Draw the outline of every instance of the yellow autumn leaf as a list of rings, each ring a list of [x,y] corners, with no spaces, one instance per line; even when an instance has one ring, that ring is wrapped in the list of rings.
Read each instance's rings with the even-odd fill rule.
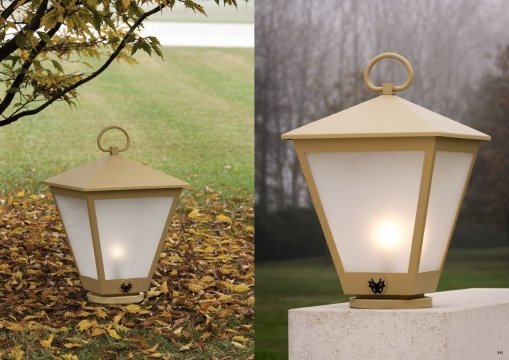
[[[84,331],[90,329],[91,326],[92,328],[93,322],[90,321],[86,319],[83,319],[85,320],[81,320],[76,326],[76,329],[80,331]]]
[[[17,360],[22,360],[24,357],[24,352],[19,345],[16,345],[16,346],[10,349],[10,355],[11,355]]]
[[[91,335],[92,337],[96,337],[101,335],[105,333],[104,329],[96,327],[92,329]]]
[[[125,332],[129,330],[130,329],[124,326],[119,324],[114,323],[112,324],[114,329],[121,332]]]
[[[223,214],[220,214],[216,216],[215,221],[218,222],[230,224],[233,222],[231,218]]]
[[[206,253],[214,253],[215,249],[215,248],[209,245],[210,246],[208,246],[201,250],[202,251]]]
[[[37,322],[32,320],[33,321],[29,321],[27,326],[28,330],[39,330],[44,328],[44,325],[41,324]]]
[[[16,196],[19,198],[24,197],[25,195],[25,190],[22,190],[18,192],[17,191]]]
[[[81,347],[88,343],[88,341],[86,341],[78,337],[67,337],[66,339],[65,337],[66,343],[64,343],[64,347],[69,349]]]
[[[220,268],[220,272],[227,275],[234,274],[235,274],[237,270],[234,266],[227,264],[228,265],[224,265]]]
[[[236,347],[241,349],[245,349],[246,347],[246,346],[240,343],[235,341],[231,341],[232,344]]]
[[[163,358],[165,355],[163,353],[157,352],[158,353],[153,353],[148,356],[151,358]]]
[[[188,215],[189,218],[193,219],[197,219],[203,216],[203,214],[197,209],[195,209],[191,211]]]
[[[1,263],[3,264],[0,264],[0,272],[8,272],[10,269],[11,268],[9,264],[5,263]],[[30,270],[32,269],[28,269],[26,270]]]
[[[145,351],[145,352],[152,353],[150,352],[155,352],[159,346],[159,344],[155,344],[155,345]]]
[[[161,320],[157,319],[154,321],[159,325],[163,327],[170,327],[170,324],[167,323]]]
[[[249,339],[241,335],[237,335],[239,336],[235,336],[231,339],[234,341],[239,342],[244,344],[249,342]]]
[[[165,281],[161,284],[160,291],[163,292],[164,294],[168,294],[169,290],[168,288],[167,281]]]
[[[202,291],[203,290],[202,286],[201,286],[197,284],[191,283],[187,285],[188,289],[194,292],[198,293]]]
[[[116,315],[115,316],[113,320],[114,323],[117,324],[118,324],[125,314],[124,312],[121,312]]]
[[[148,299],[159,296],[162,292],[163,291],[153,290],[155,289],[150,289],[147,293],[147,297]]]
[[[138,305],[136,304],[130,304],[126,306],[125,309],[128,313],[137,314],[146,314],[150,313],[150,311],[143,309]]]
[[[51,345],[54,338],[54,334],[50,334],[48,338],[48,339],[40,341],[41,346],[48,349],[52,347]]]
[[[102,318],[106,318],[108,315],[105,308],[101,307],[97,307],[94,312],[96,316],[102,319]]]
[[[9,330],[17,332],[20,332],[26,329],[24,327],[22,324],[14,322],[9,322],[5,324],[5,328]]]
[[[169,261],[171,263],[181,263],[182,261],[181,257],[177,255],[172,255],[165,260]]]
[[[237,293],[242,293],[247,292],[251,289],[250,288],[248,285],[244,284],[240,284],[238,285],[234,285],[232,289],[233,291]]]
[[[66,354],[64,355],[60,355],[62,356],[58,359],[65,360],[79,360],[79,359],[76,355],[70,354]]]
[[[221,294],[219,298],[218,297],[218,301],[223,302],[227,302],[231,300],[232,300],[232,296],[224,294]]]
[[[230,290],[236,293],[242,293],[247,292],[251,289],[250,288],[248,285],[244,284],[240,284],[236,285],[226,282],[225,281],[225,286]]]
[[[202,283],[207,283],[214,282],[214,278],[212,276],[208,275],[204,276],[203,276],[200,281]]]
[[[180,347],[178,350],[179,351],[185,351],[190,349],[192,344],[192,342],[188,344]]]
[[[205,340],[211,336],[211,333],[208,331],[207,331],[203,333],[200,337],[201,340]]]
[[[203,300],[205,301],[201,301],[199,307],[201,311],[209,312],[213,312],[217,311],[219,305],[216,301],[212,300]]]
[[[88,344],[89,342],[78,337],[74,336],[72,337],[67,337],[64,339],[68,342],[73,342],[83,344]]]
[[[139,305],[135,304],[130,304],[126,306],[125,309],[128,313],[136,314],[140,313],[142,309],[141,308]]]
[[[109,329],[106,329],[109,336],[117,340],[118,340],[122,339],[114,329],[113,329],[107,328]]]
[[[159,344],[156,344],[150,348],[146,349],[141,352],[145,355],[149,355],[150,358],[159,358],[164,357],[164,354],[157,352],[156,354],[157,349],[159,346]]]
[[[93,313],[86,311],[81,311],[75,316],[80,317],[87,317],[91,315]]]

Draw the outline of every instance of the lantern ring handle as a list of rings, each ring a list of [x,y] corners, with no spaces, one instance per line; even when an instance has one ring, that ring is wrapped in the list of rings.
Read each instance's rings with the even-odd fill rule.
[[[126,151],[130,146],[130,138],[126,130],[119,126],[113,125],[106,127],[102,129],[98,135],[97,140],[97,144],[99,149],[104,152],[109,152],[111,156],[112,155],[116,155],[120,152]],[[126,143],[123,148],[113,147],[110,146],[109,149],[104,148],[101,143],[103,135],[109,130],[112,130],[110,129],[115,129],[119,130],[125,135],[126,139]]]
[[[414,79],[414,71],[409,61],[404,57],[396,53],[392,53],[383,53],[378,55],[369,61],[364,72],[364,80],[367,87],[371,90],[377,92],[381,92],[385,95],[390,95],[397,91],[403,91],[409,88],[412,83]],[[395,85],[392,83],[385,83],[381,86],[375,86],[369,78],[370,73],[372,69],[375,64],[383,59],[388,59],[386,58],[391,58],[397,60],[403,64],[406,68],[408,77],[405,83],[401,85]]]

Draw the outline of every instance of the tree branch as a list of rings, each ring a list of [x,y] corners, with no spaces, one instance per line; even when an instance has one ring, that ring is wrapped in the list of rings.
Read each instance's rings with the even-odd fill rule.
[[[148,17],[160,11],[168,5],[161,3],[160,5],[141,15],[129,29],[122,39],[118,46],[101,67],[91,74],[56,94],[44,103],[33,109],[24,111],[12,116],[7,117],[3,120],[0,120],[0,126],[4,126],[13,123],[22,117],[36,114],[44,109],[71,91],[88,82],[104,72],[120,53],[124,49],[127,44],[127,40],[142,23]]]
[[[35,31],[40,27],[40,23],[43,17],[47,10],[48,0],[43,0],[38,8],[32,21],[28,24],[22,29],[13,37],[4,44],[0,49],[0,62],[4,60],[8,56],[14,52],[18,47],[16,43],[17,38],[21,36],[26,30],[30,30]]]
[[[11,103],[15,95],[18,90],[16,90],[21,84],[25,78],[28,70],[31,66],[34,60],[39,54],[43,49],[47,42],[41,39],[35,48],[31,51],[28,59],[22,65],[20,73],[17,75],[10,88],[7,90],[6,95],[0,104],[0,115],[4,112]],[[46,34],[51,38],[58,31],[62,24],[57,22],[57,25]]]
[[[104,45],[108,40],[107,36],[102,36],[93,40],[82,42],[72,42],[63,44],[51,45],[48,46],[44,49],[48,52],[62,52],[72,50],[76,50],[99,45]]]
[[[8,7],[4,9],[0,15],[0,18],[7,19],[19,6],[24,5],[29,2],[32,0],[29,0],[24,2],[21,0],[16,0],[18,1],[13,1]]]

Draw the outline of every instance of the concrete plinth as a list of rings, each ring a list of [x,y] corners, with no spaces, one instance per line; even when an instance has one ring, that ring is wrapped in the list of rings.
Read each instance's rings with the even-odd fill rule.
[[[492,360],[509,360],[509,289],[466,289],[429,294],[433,299],[433,308],[398,310],[391,309],[383,310],[352,309],[345,303],[296,309],[289,310],[289,360],[296,360],[379,360]]]

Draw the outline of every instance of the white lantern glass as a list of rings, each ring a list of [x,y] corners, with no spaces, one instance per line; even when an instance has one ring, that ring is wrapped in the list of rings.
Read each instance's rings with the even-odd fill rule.
[[[141,198],[104,199],[94,201],[95,205],[100,244],[106,280],[117,279],[143,278],[148,276],[158,246],[162,235],[162,230],[168,218],[173,201],[173,197],[149,197]]]
[[[442,151],[437,151],[436,153],[428,206],[421,258],[419,266],[419,272],[435,271],[440,269],[448,244],[461,200],[463,190],[466,185],[473,159],[473,153]]]
[[[56,194],[54,196],[63,222],[67,233],[68,237],[80,274],[94,279],[98,279],[91,232],[87,203],[88,202],[84,199]]]
[[[379,272],[404,273],[408,271],[416,212],[424,160],[424,151],[381,151],[347,152],[308,153],[307,158],[325,214],[345,272]]]

